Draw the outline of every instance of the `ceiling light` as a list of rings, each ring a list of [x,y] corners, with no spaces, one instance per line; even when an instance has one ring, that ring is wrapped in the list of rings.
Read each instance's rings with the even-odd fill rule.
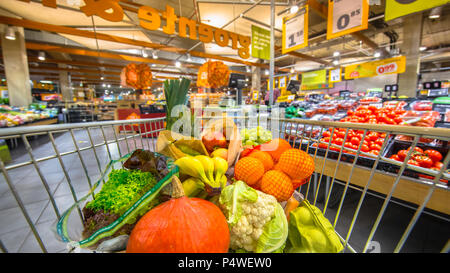
[[[158,59],[158,56],[156,52],[154,50],[152,54],[153,59]]]
[[[333,54],[334,57],[336,57],[340,56],[340,52],[339,51],[335,51]]]
[[[381,56],[381,53],[379,51],[375,51],[374,53],[374,57],[377,58]]]
[[[145,58],[149,57],[148,56],[147,51],[144,49],[142,49],[142,56]]]
[[[265,75],[269,75],[269,70],[265,70]]]
[[[300,8],[296,5],[292,5],[290,8],[290,13],[296,13],[299,9]]]
[[[333,61],[333,65],[338,65],[339,63],[340,62],[336,59],[334,60]]]
[[[112,87],[110,86],[112,85],[107,85],[108,88]]]
[[[178,61],[176,61],[175,66],[177,67],[181,67],[181,63]]]
[[[187,62],[192,62],[192,59],[190,55],[191,54],[187,54]]]
[[[428,47],[422,46],[418,49],[421,51],[425,51],[427,48]]]
[[[106,87],[106,84],[102,84],[102,87]]]
[[[293,67],[291,67],[290,72],[290,73],[294,73],[295,71]]]
[[[12,26],[8,26],[6,29],[5,34],[5,38],[9,40],[16,40],[16,37],[14,28]]]
[[[99,79],[104,80],[104,77],[103,76]]]
[[[442,6],[434,8],[430,11],[429,18],[430,19],[436,19],[440,18],[441,13],[442,9]]]
[[[45,58],[45,53],[42,51],[40,51],[38,55],[38,59],[42,61],[45,61],[46,57]]]

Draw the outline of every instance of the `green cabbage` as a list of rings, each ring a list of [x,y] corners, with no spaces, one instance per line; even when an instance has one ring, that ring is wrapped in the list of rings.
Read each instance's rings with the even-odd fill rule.
[[[286,241],[288,234],[288,223],[283,209],[279,203],[276,204],[274,217],[264,226],[263,232],[258,241],[255,252],[259,253],[263,253],[280,252],[283,250],[285,241]]]
[[[342,251],[343,247],[339,238],[330,222],[329,222],[318,208],[312,205],[305,199],[296,209],[290,212],[289,231],[288,239],[286,245],[285,252],[292,253],[337,253]]]

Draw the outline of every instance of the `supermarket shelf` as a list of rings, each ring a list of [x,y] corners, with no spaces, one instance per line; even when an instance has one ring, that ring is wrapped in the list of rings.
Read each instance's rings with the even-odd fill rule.
[[[359,166],[344,162],[339,162],[339,169],[335,173],[337,162],[338,161],[327,158],[324,166],[324,158],[316,155],[315,160],[316,173],[322,173],[322,167],[323,169],[323,175],[335,177],[335,179],[347,182],[351,173],[353,167],[353,172],[350,183],[357,186],[365,187],[370,176],[371,170],[370,168]],[[402,176],[397,185],[393,194],[393,197],[412,203],[419,205],[422,204],[430,189],[430,186]],[[388,173],[382,171],[376,170],[370,183],[369,189],[382,194],[389,194],[396,179],[397,175]],[[437,187],[436,187],[426,207],[441,213],[450,214],[450,208],[449,204],[450,196],[450,191]]]
[[[34,122],[28,123],[21,125],[22,126],[29,126],[46,125],[54,124],[58,123],[58,118],[50,118],[46,119],[38,120]]]

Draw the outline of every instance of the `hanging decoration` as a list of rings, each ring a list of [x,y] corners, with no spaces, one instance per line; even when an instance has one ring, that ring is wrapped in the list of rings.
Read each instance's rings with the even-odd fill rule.
[[[150,68],[147,64],[143,63],[138,64],[136,63],[131,63],[122,69],[121,76],[121,85],[125,87],[130,87],[139,90],[146,89],[152,85],[152,73]]]
[[[198,72],[197,87],[213,88],[218,88],[227,85],[229,79],[230,71],[227,65],[220,61],[208,61],[203,64],[200,68]]]

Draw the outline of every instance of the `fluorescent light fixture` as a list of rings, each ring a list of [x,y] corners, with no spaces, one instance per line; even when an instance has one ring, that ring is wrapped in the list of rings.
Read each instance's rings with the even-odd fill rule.
[[[422,46],[418,49],[421,51],[425,51],[427,48],[428,47]]]
[[[442,6],[434,8],[430,11],[429,18],[430,19],[436,19],[440,18],[442,10]]]
[[[142,56],[145,58],[149,57],[148,56],[148,54],[146,50],[144,49],[142,49]]]
[[[292,5],[290,8],[290,13],[296,13],[299,9],[300,8],[296,5]]]
[[[46,57],[45,56],[45,52],[41,51],[38,53],[38,59],[42,61],[45,61]]]
[[[41,79],[40,83],[53,84],[53,82],[52,81],[42,80]]]
[[[16,40],[16,37],[14,28],[12,26],[8,26],[6,29],[5,34],[5,38],[9,40]]]
[[[175,66],[179,68],[180,66],[181,68],[181,63],[178,61],[176,61]]]
[[[158,59],[158,56],[156,52],[154,51],[153,50],[152,55],[153,59]]]
[[[339,51],[335,51],[333,54],[334,57],[336,57],[340,56],[340,52]]]

